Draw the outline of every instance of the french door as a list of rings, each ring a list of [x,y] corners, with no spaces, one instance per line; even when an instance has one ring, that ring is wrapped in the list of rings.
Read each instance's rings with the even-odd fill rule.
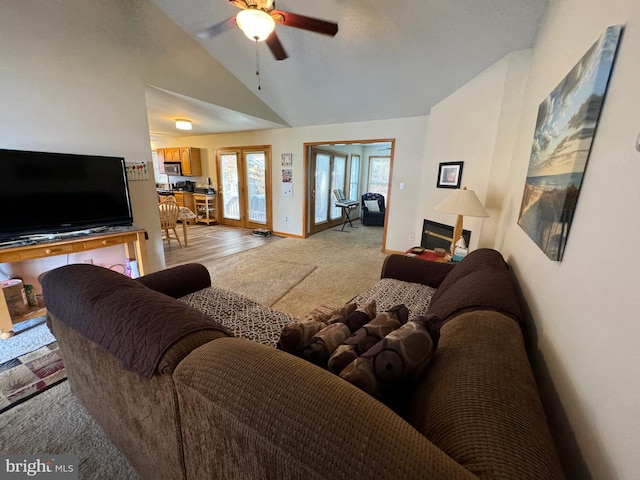
[[[246,147],[218,150],[216,161],[217,165],[218,191],[220,206],[220,223],[228,225],[246,228],[262,228],[271,230],[272,221],[271,208],[271,175],[270,171],[271,157],[271,151],[269,146]]]
[[[347,158],[346,154],[327,151],[313,147],[311,151],[310,162],[309,188],[311,195],[309,200],[310,224],[308,229],[311,234],[339,225],[343,220],[342,209],[334,205],[336,201],[332,191],[337,188],[345,190]]]

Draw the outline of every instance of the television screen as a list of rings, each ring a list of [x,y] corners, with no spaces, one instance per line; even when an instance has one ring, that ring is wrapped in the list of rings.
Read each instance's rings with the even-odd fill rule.
[[[107,226],[132,225],[132,214],[124,158],[113,157],[7,150],[0,149],[0,238],[4,238],[35,234],[58,233]]]

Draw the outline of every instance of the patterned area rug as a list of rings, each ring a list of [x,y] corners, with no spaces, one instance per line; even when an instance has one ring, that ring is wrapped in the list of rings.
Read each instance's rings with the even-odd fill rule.
[[[34,351],[0,364],[0,413],[1,413],[59,383],[66,379],[66,374],[56,341]]]

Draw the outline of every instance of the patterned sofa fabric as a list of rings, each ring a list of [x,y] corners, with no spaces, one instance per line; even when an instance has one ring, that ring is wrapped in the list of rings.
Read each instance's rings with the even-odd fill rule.
[[[436,289],[429,286],[390,278],[383,278],[371,287],[355,297],[351,301],[359,306],[366,305],[372,301],[376,302],[378,312],[384,312],[402,304],[408,308],[409,312],[409,318],[421,315],[426,315]]]
[[[240,294],[214,287],[208,287],[181,297],[177,300],[207,315],[224,326],[236,337],[244,338],[261,343],[265,345],[275,347],[277,342],[284,327],[295,321],[295,317],[262,305]]]

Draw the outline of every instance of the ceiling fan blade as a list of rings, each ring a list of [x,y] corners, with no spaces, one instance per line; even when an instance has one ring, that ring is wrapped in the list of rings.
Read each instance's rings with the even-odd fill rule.
[[[330,36],[335,36],[338,31],[338,25],[335,23],[279,10],[274,9],[270,13],[276,22],[287,26],[306,30]]]
[[[267,45],[276,59],[277,60],[283,60],[289,57],[288,56],[274,30],[269,36],[266,40]]]
[[[248,4],[246,0],[228,0],[229,3],[232,4],[241,9],[245,9],[248,8]],[[251,2],[254,3],[256,2]]]
[[[236,21],[235,16],[224,21],[209,27],[201,31],[196,34],[199,38],[204,39],[209,39],[214,37],[236,26]]]

